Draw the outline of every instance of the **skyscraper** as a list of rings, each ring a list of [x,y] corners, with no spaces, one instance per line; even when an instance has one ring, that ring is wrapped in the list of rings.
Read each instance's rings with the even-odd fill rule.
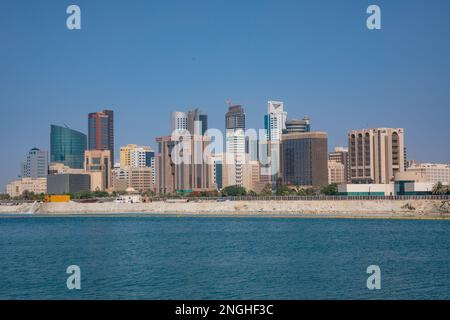
[[[286,128],[287,112],[284,111],[284,106],[283,102],[277,101],[268,101],[268,113],[265,117],[265,127],[267,134],[267,140],[274,141],[280,141],[282,133]]]
[[[349,145],[350,167],[350,174],[352,183],[366,183],[385,184],[393,181],[396,173],[405,171],[404,152],[404,130],[401,128],[372,128],[374,129],[353,130],[348,133]]]
[[[50,160],[52,162],[62,163],[70,168],[79,169],[83,169],[84,165],[84,153],[87,148],[87,138],[85,134],[68,128],[55,125],[51,125],[50,140],[50,151],[51,155]]]
[[[224,158],[226,166],[226,178],[225,186],[234,185],[243,186],[243,170],[246,160],[249,160],[245,156],[246,147],[245,142],[245,112],[241,105],[235,105],[233,106],[229,106],[229,109],[225,116],[226,134],[226,153]]]
[[[180,133],[183,132],[188,129],[187,126],[187,114],[184,112],[179,111],[175,111],[171,113],[171,131],[173,132],[175,131]]]
[[[37,148],[32,148],[28,153],[24,162],[22,165],[22,169],[21,178],[30,178],[34,179],[41,178],[46,178],[48,173],[48,152]]]
[[[225,117],[225,127],[227,130],[230,129],[234,130],[239,129],[245,129],[245,114],[244,110],[241,105],[231,105],[233,106],[229,106],[229,109]]]
[[[286,128],[283,132],[283,133],[302,132],[309,132],[311,131],[310,118],[306,116],[302,119],[292,119],[286,120],[285,124]]]
[[[88,143],[89,150],[109,150],[111,154],[111,163],[114,164],[114,112],[111,110],[104,110],[100,112],[89,113],[88,118],[88,127],[89,145]]]
[[[328,152],[327,145],[328,137],[326,132],[310,132],[308,133],[294,133],[284,134],[282,138],[281,149],[281,170],[283,183],[288,185],[311,186],[317,187],[327,185],[328,183]]]
[[[200,110],[196,108],[196,109],[187,112],[187,129],[191,135],[198,134],[204,135],[204,134],[208,128],[207,114],[202,114]],[[196,125],[199,125],[198,132],[196,130]]]
[[[260,156],[259,158],[261,162],[261,173],[263,181],[271,182],[273,185],[278,182],[280,175],[280,145],[283,131],[286,129],[287,112],[284,111],[284,106],[283,102],[277,101],[268,101],[268,112],[264,119],[265,123],[266,136],[267,142],[265,143],[260,143],[260,151],[259,149]]]

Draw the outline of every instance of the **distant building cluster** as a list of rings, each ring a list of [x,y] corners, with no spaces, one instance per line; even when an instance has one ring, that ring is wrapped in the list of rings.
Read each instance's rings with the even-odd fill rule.
[[[21,168],[20,178],[7,184],[6,191],[11,197],[21,196],[25,191],[52,195],[73,194],[85,191],[97,191],[135,193],[149,192],[162,195],[166,194],[219,191],[228,186],[239,186],[258,193],[268,186],[274,191],[279,185],[306,188],[316,188],[336,183],[341,195],[370,195],[429,194],[434,184],[438,182],[446,184],[450,181],[450,165],[444,164],[420,163],[407,160],[404,132],[403,128],[374,128],[348,131],[348,146],[335,148],[329,153],[327,132],[312,131],[310,117],[288,119],[283,101],[268,101],[262,136],[255,129],[253,136],[246,126],[246,116],[244,108],[240,105],[229,104],[225,116],[224,147],[211,153],[211,147],[217,142],[208,130],[208,116],[198,109],[172,112],[170,116],[171,133],[156,138],[157,151],[148,146],[130,144],[119,147],[119,161],[115,162],[114,112],[110,109],[88,114],[88,135],[64,126],[50,125],[50,153],[33,147],[27,154]]]

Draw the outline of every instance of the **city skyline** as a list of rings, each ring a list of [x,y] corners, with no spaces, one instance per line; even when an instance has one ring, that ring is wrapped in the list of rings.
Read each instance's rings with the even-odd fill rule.
[[[450,133],[449,119],[450,47],[448,42],[450,19],[450,4],[445,2],[438,6],[428,6],[419,2],[408,2],[408,11],[404,12],[406,2],[391,3],[378,1],[383,11],[384,25],[378,34],[365,29],[365,5],[324,3],[328,5],[266,2],[260,7],[234,2],[225,5],[206,3],[202,5],[182,4],[184,15],[171,16],[169,5],[140,3],[123,8],[118,4],[112,4],[107,17],[102,15],[102,4],[79,1],[85,18],[82,31],[72,33],[65,29],[65,4],[8,3],[0,14],[2,23],[0,34],[5,40],[5,48],[0,55],[0,84],[3,89],[0,96],[2,147],[0,177],[1,186],[20,175],[20,164],[29,150],[34,147],[49,151],[49,124],[64,124],[87,135],[87,113],[110,108],[115,111],[115,146],[122,146],[131,143],[156,147],[155,138],[170,131],[170,111],[198,109],[208,115],[209,126],[222,129],[227,99],[245,108],[248,128],[264,128],[267,100],[282,100],[290,118],[311,117],[313,130],[329,132],[329,152],[336,146],[347,146],[347,133],[353,129],[385,127],[404,128],[408,158],[425,162],[450,163],[450,152],[446,138]],[[284,17],[278,24],[265,24],[266,19],[279,15]],[[206,20],[212,31],[203,30],[202,18]],[[235,23],[225,23],[223,17],[230,15]],[[25,12],[20,19],[12,19],[20,12]],[[120,21],[116,26],[110,20]]]

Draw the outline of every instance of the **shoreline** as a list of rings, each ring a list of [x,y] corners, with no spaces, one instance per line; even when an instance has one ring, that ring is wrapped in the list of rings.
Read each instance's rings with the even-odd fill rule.
[[[64,203],[23,204],[16,206],[0,206],[0,217],[15,216],[58,217],[67,216],[112,216],[134,215],[141,216],[169,216],[192,217],[262,217],[297,218],[320,218],[383,219],[450,220],[450,210],[448,202],[440,200],[357,200],[335,201],[330,200],[316,201],[237,201],[219,202],[206,200],[197,202],[181,203],[160,202],[144,203],[78,203],[74,202]]]

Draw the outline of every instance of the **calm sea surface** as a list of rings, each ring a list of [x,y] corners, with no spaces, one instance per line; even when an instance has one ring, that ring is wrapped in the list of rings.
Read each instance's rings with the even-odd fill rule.
[[[119,217],[0,217],[0,299],[382,299],[450,299],[450,221],[437,220],[431,221],[337,219],[181,217],[126,215]],[[378,265],[381,269],[381,290],[369,291],[366,286],[368,265]],[[68,290],[66,268],[70,265],[78,265],[81,269],[81,290]]]

